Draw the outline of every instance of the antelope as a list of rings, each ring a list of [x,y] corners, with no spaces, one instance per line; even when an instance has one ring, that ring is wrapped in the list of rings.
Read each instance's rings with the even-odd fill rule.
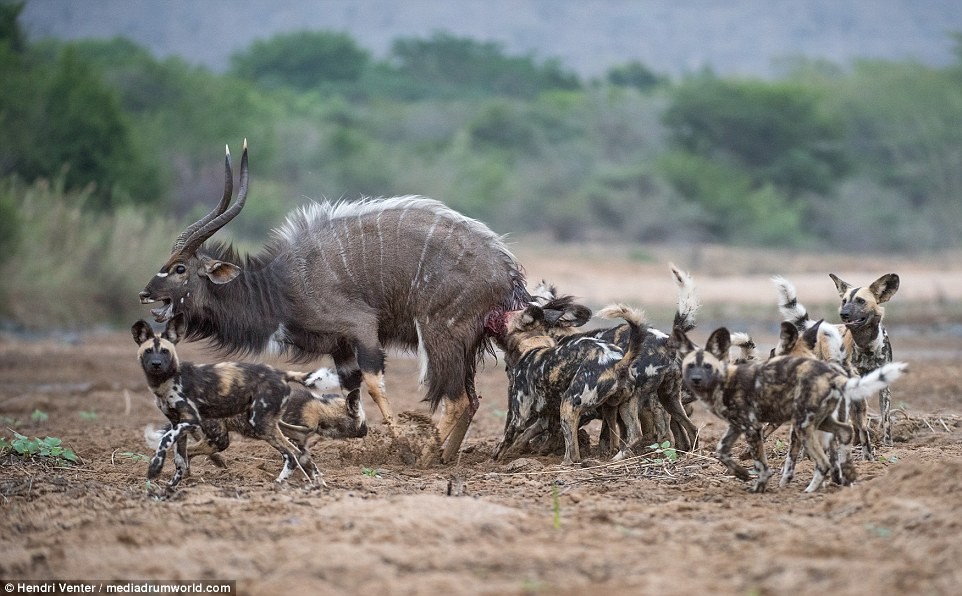
[[[245,138],[236,201],[232,202],[233,178],[229,147],[225,161],[225,188],[217,207],[185,229],[174,243],[169,257],[139,295],[142,304],[161,302],[163,306],[150,310],[159,323],[179,313],[185,314],[189,339],[206,339],[224,354],[275,353],[301,363],[330,354],[343,389],[350,395],[364,386],[392,431],[396,423],[384,388],[385,345],[416,350],[420,360],[420,382],[428,385],[424,398],[433,413],[443,404],[438,430],[443,446],[442,461],[451,462],[456,455],[479,404],[473,379],[485,352],[492,354],[504,313],[527,306],[524,271],[499,236],[482,223],[458,213],[438,201],[417,195],[346,202],[312,202],[292,212],[262,252],[242,258],[230,244],[206,241],[240,213],[247,199],[249,184],[248,151]]]

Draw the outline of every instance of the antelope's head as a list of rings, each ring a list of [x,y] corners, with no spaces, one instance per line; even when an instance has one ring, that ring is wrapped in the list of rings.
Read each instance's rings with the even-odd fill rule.
[[[142,304],[162,302],[162,306],[150,310],[157,322],[169,321],[175,314],[188,311],[198,291],[203,291],[202,285],[227,283],[239,276],[241,269],[237,265],[213,258],[200,250],[203,243],[238,214],[245,204],[249,179],[247,143],[245,138],[241,162],[240,181],[236,202],[232,205],[233,180],[229,147],[225,159],[225,186],[223,195],[217,206],[205,216],[185,229],[175,241],[168,259],[139,295]]]

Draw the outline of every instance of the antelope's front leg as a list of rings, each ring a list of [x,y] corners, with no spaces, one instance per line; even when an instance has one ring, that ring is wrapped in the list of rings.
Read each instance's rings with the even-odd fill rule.
[[[444,411],[438,425],[438,434],[444,447],[442,454],[442,462],[447,463],[454,460],[460,448],[474,415],[477,411],[479,406],[479,398],[466,392],[456,400],[445,400],[444,405]]]
[[[393,433],[395,430],[396,420],[387,398],[384,383],[384,368],[385,358],[383,350],[378,346],[366,348],[358,345],[355,350],[349,349],[340,349],[332,353],[332,355],[340,382],[349,399],[359,398],[360,389],[362,382],[381,413],[384,423],[388,425]]]

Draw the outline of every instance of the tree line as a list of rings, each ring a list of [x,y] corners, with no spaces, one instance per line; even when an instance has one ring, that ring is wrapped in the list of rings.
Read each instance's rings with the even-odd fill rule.
[[[109,214],[125,207],[171,213],[179,220],[203,211],[218,192],[221,144],[250,138],[255,188],[246,216],[233,230],[239,237],[261,235],[304,197],[344,199],[411,193],[433,196],[503,232],[549,231],[560,241],[600,236],[640,242],[690,241],[871,250],[931,249],[958,245],[962,234],[962,57],[960,36],[954,36],[958,61],[945,69],[908,62],[862,61],[847,66],[802,59],[786,60],[778,80],[740,79],[702,71],[673,80],[636,62],[614,65],[596,80],[583,80],[555,60],[509,54],[499,45],[438,32],[427,38],[397,38],[386,58],[377,60],[346,33],[302,31],[256,41],[232,57],[229,71],[220,75],[177,58],[158,59],[130,40],[28,41],[17,23],[23,3],[0,2],[0,178],[0,250],[9,255],[16,239],[30,233],[18,211],[18,190],[43,180],[72,197],[83,197],[83,211]]]

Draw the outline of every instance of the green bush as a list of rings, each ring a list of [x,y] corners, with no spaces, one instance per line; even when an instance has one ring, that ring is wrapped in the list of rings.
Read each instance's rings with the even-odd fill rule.
[[[90,191],[65,191],[63,178],[58,178],[52,186],[43,179],[28,185],[13,179],[0,180],[0,197],[11,198],[18,207],[16,215],[21,227],[21,240],[2,268],[6,296],[0,314],[28,329],[85,328],[105,322],[127,324],[147,314],[137,297],[144,284],[160,265],[180,229],[171,222],[129,205],[107,214],[85,208],[92,199]]]

